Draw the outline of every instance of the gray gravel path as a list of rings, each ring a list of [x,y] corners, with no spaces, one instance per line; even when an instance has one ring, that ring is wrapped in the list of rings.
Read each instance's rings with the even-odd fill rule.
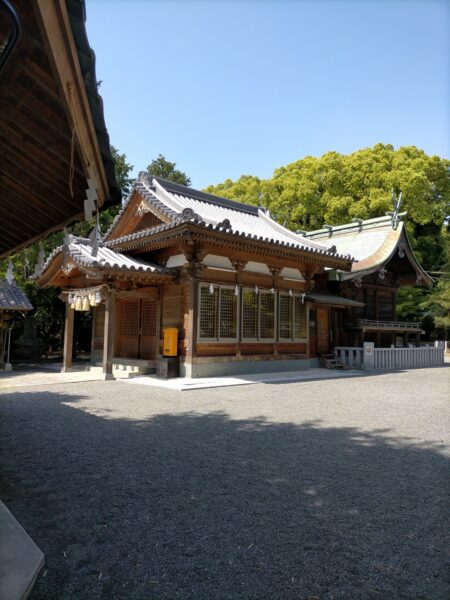
[[[47,564],[36,585],[30,600],[76,599],[85,600],[244,600],[369,599],[448,600],[450,593],[446,534],[449,529],[448,484],[450,457],[449,419],[450,368],[444,367],[342,380],[243,386],[180,393],[117,382],[97,382],[5,391],[0,396],[2,463],[0,496],[46,555]]]

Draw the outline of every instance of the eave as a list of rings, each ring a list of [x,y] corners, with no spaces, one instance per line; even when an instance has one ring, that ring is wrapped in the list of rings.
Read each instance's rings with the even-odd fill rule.
[[[104,122],[102,102],[96,90],[95,61],[87,40],[84,24],[84,2],[76,0],[13,0],[23,30],[18,44],[1,74],[0,99],[0,197],[0,259],[11,254],[71,222],[84,217],[84,203],[87,188],[95,189],[98,206],[121,199],[114,173],[114,165],[109,148],[109,140]]]
[[[433,279],[425,272],[416,258],[403,223],[401,222],[396,229],[392,230],[383,246],[369,258],[354,264],[350,273],[343,273],[341,280],[346,281],[357,278],[362,278],[378,271],[386,266],[395,256],[398,251],[401,243],[403,245],[403,250],[410,263],[412,268],[412,272],[416,273],[416,278],[419,277],[425,286],[430,287],[433,285]],[[408,274],[404,274],[404,280],[409,282]]]
[[[148,252],[184,243],[191,244],[198,243],[230,248],[254,254],[265,255],[274,259],[290,259],[346,271],[351,269],[352,259],[324,251],[305,249],[292,244],[283,242],[277,243],[267,239],[257,238],[248,234],[224,230],[194,222],[188,222],[175,225],[163,225],[139,232],[131,236],[115,239],[105,243],[108,247],[122,251],[132,251],[136,253]]]

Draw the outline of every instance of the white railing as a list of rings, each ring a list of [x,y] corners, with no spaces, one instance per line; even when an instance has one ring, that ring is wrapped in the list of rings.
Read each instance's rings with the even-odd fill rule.
[[[348,368],[361,369],[363,368],[363,348],[359,347],[335,347],[334,349],[335,357],[340,359],[341,362],[345,364]]]
[[[398,330],[414,330],[421,331],[421,324],[418,322],[389,321],[385,321],[365,319],[358,319],[358,326],[361,328],[375,329]]]
[[[338,358],[350,368],[372,370],[382,370],[412,368],[439,366],[444,364],[444,348],[434,347],[392,348],[373,348],[373,355],[368,355],[364,365],[364,349],[355,347],[335,347],[334,351],[336,358]]]

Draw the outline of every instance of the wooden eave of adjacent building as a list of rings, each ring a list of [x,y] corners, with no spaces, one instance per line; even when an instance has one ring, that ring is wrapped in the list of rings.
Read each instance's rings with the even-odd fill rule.
[[[89,76],[95,76],[92,57],[92,73],[82,73],[78,53],[86,41],[74,38],[71,21],[77,20],[76,11],[82,10],[82,4],[69,0],[15,0],[13,4],[21,24],[22,36],[1,75],[0,96],[0,197],[0,258],[5,256],[83,216],[88,178],[95,182],[99,207],[112,198],[117,201],[121,197],[111,171],[113,165],[109,150],[100,147],[100,138],[104,147],[107,136],[104,126],[101,102],[98,96],[99,111],[93,115],[94,92],[85,87]],[[79,20],[84,28],[84,20],[80,16]]]

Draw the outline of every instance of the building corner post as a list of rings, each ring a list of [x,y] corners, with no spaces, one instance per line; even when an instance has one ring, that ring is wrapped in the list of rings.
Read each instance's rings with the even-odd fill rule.
[[[74,326],[74,310],[68,300],[66,300],[65,324],[64,335],[63,358],[63,364],[61,372],[67,372],[72,371],[73,340]]]
[[[113,374],[113,360],[115,337],[115,323],[116,301],[115,295],[110,290],[106,297],[104,329],[103,363],[103,376],[105,380],[114,379]]]

